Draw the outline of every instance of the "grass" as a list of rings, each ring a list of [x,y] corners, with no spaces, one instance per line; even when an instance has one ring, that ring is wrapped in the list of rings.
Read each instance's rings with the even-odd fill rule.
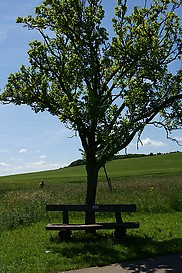
[[[182,171],[181,167],[182,153],[118,160],[109,162],[107,166],[108,173],[112,181],[113,191],[109,189],[102,169],[99,175],[99,182],[97,196],[97,203],[137,203],[137,213],[123,216],[126,220],[139,221],[141,226],[138,230],[129,230],[127,242],[120,243],[116,241],[111,231],[99,231],[97,237],[91,237],[82,232],[75,232],[71,242],[59,242],[56,232],[49,232],[45,230],[45,225],[50,221],[62,220],[60,213],[45,213],[45,203],[71,203],[80,204],[84,203],[86,190],[85,179],[86,174],[83,166],[60,169],[60,170],[28,174],[0,177],[0,273],[51,273],[71,269],[107,264],[140,258],[182,251],[182,200],[181,196],[182,188]],[[82,214],[72,214],[72,222],[79,222],[84,219]],[[46,186],[43,191],[39,190],[39,182],[44,178]],[[114,216],[99,214],[97,218],[105,218],[105,222]]]
[[[0,247],[0,266],[1,272],[21,272],[28,273],[59,272],[65,270],[80,268],[98,265],[102,265],[145,257],[165,254],[174,252],[181,251],[182,239],[182,231],[176,223],[182,222],[182,212],[173,213],[144,215],[137,215],[137,219],[141,222],[141,226],[140,230],[130,230],[128,238],[126,242],[120,243],[116,241],[110,231],[101,231],[97,237],[91,237],[80,232],[75,232],[71,241],[67,243],[65,242],[60,243],[57,239],[56,233],[53,233],[51,242],[50,235],[44,229],[45,222],[41,222],[29,227],[16,229],[12,231],[3,232]],[[168,221],[170,218],[170,224]]]
[[[121,164],[121,160],[115,161],[111,161],[108,165],[108,172],[115,177],[121,177],[121,173],[122,173],[122,177],[125,176],[123,177],[130,176],[128,177],[135,176],[133,177],[139,176],[150,175],[154,176],[163,175],[176,175],[181,174],[181,168],[182,158],[181,153],[173,153],[169,154],[154,156],[148,156],[140,158],[124,159]]]

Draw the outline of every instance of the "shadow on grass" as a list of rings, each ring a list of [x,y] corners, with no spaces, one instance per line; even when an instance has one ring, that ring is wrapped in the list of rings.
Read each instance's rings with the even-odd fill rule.
[[[101,266],[110,264],[115,263],[121,263],[125,261],[137,260],[139,259],[163,255],[176,252],[181,250],[182,238],[172,238],[165,241],[158,241],[152,238],[146,236],[142,237],[138,235],[134,236],[128,236],[126,240],[122,242],[118,242],[113,235],[102,235],[104,234],[91,235],[78,233],[72,237],[70,241],[66,242],[60,242],[58,238],[53,238],[51,246],[53,252],[65,258],[73,261],[79,267]],[[151,258],[149,265],[145,264],[144,267],[145,271],[142,272],[152,273],[162,265],[153,263]],[[136,267],[134,263],[127,263],[127,269],[134,270],[133,273],[141,272],[143,264],[136,265]],[[182,271],[175,271],[175,266],[172,270],[167,263],[163,265],[166,269],[165,273],[170,272],[182,272]],[[151,265],[155,268],[150,268]]]
[[[80,267],[88,267],[97,265],[99,266],[116,262],[119,260],[122,251],[118,251],[114,246],[115,242],[112,236],[108,235],[102,235],[98,234],[94,235],[84,234],[77,235],[73,234],[75,235],[67,242],[61,242],[57,237],[53,238],[52,243],[52,251],[63,256],[67,259],[71,259],[76,264]]]

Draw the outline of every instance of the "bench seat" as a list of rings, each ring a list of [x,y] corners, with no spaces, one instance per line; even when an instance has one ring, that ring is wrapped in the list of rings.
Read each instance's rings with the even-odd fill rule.
[[[98,229],[108,229],[125,228],[129,229],[132,228],[139,228],[139,223],[137,222],[128,222],[118,223],[112,222],[114,223],[105,223],[87,224],[49,224],[46,226],[46,230],[81,230]]]

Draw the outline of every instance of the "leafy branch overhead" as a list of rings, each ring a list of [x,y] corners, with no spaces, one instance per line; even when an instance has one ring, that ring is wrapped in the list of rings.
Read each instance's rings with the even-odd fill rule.
[[[25,68],[24,64],[17,73],[10,75],[5,89],[0,98],[4,103],[25,104],[30,105],[35,112],[46,110],[55,115],[70,128],[78,132],[87,157],[93,154],[96,159],[99,168],[115,153],[124,148],[130,143],[136,134],[141,134],[147,124],[161,124],[168,132],[181,126],[182,113],[181,102],[181,90],[182,68],[172,73],[172,65],[181,57],[182,47],[182,30],[180,18],[177,14],[182,2],[181,0],[165,0],[143,1],[143,7],[134,6],[132,12],[128,12],[128,5],[136,1],[118,0],[114,15],[108,30],[104,26],[103,21],[105,14],[102,4],[106,1],[96,0],[44,0],[42,4],[35,9],[35,16],[19,17],[16,22],[23,23],[28,29],[38,31],[41,37],[39,41],[35,40],[29,44],[30,48],[28,52],[30,66]],[[113,37],[108,32],[112,29]]]

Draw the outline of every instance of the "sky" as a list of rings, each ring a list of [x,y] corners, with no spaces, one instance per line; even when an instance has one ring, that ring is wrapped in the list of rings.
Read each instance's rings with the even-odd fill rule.
[[[47,112],[35,114],[28,106],[0,105],[0,176],[23,173],[57,169],[68,165],[73,161],[82,158],[79,149],[82,149],[79,138],[71,131],[66,128],[57,118],[52,116]],[[0,1],[0,88],[2,92],[7,81],[8,75],[17,71],[22,64],[28,65],[27,50],[28,52],[28,43],[33,40],[40,38],[36,32],[28,30],[20,24],[16,24],[16,18],[19,16],[25,16],[29,14],[33,14],[34,7],[41,4],[41,0],[8,0],[4,1]],[[166,132],[162,129],[157,129],[148,125],[142,136],[143,147],[141,144],[137,150],[136,139],[127,147],[127,153],[165,153],[177,151],[182,151],[182,147],[171,141],[166,139]],[[182,132],[178,130],[171,135],[182,141]],[[110,17],[112,9],[109,7],[110,0],[106,4],[107,13]],[[123,154],[124,150],[119,153]]]

